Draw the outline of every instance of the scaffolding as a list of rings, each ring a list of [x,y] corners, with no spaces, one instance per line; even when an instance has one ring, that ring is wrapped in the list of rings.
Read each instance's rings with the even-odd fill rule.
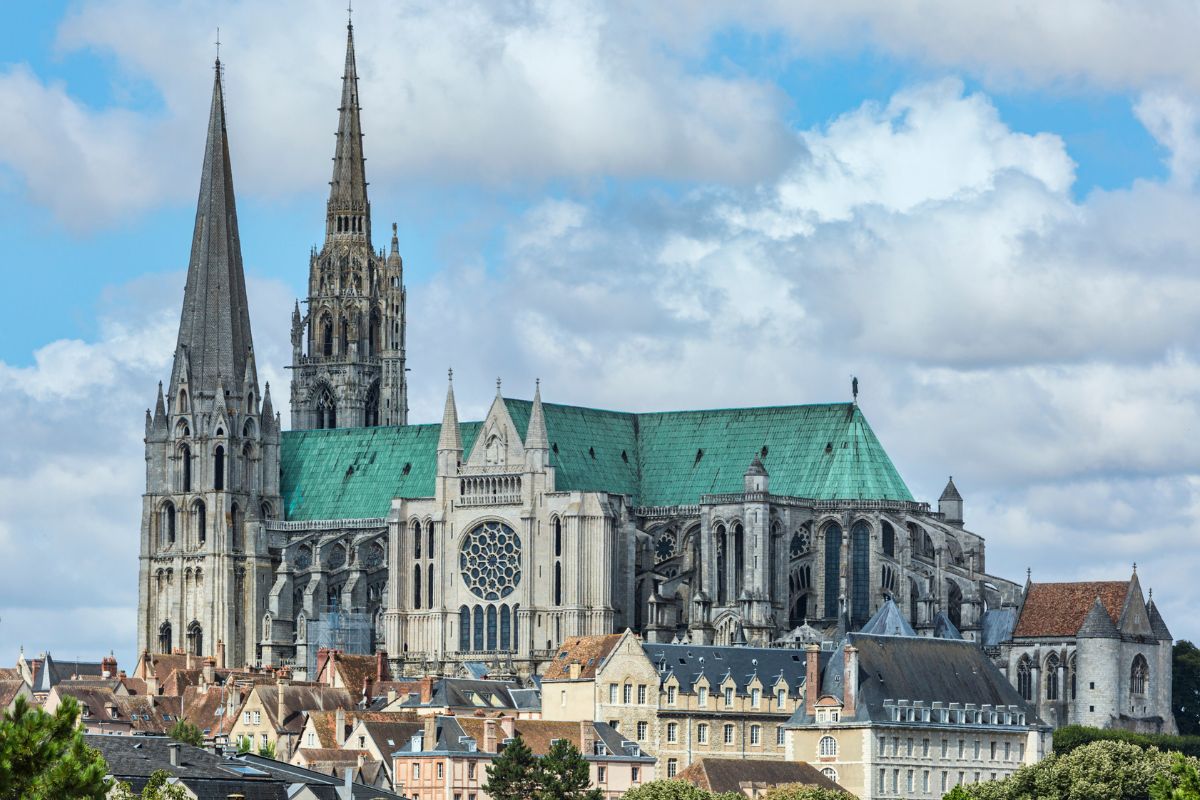
[[[337,606],[332,606],[324,609],[318,618],[306,621],[307,656],[306,661],[307,675],[316,677],[317,673],[317,652],[323,648],[337,649],[347,654],[372,654],[374,650],[374,627],[372,615],[364,609],[344,609]]]

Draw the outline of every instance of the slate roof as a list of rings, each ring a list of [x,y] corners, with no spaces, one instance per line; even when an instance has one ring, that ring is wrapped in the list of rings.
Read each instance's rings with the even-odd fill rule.
[[[361,726],[383,754],[388,755],[411,741],[412,736],[423,730],[423,721],[382,721],[374,719],[362,720]]]
[[[1153,599],[1147,603],[1147,611],[1155,637],[1160,640],[1169,641],[1173,640],[1173,637],[1166,625]]]
[[[963,499],[956,487],[953,481],[952,477],[950,477],[947,484],[939,498],[939,501],[962,501]]]
[[[986,655],[973,642],[912,636],[883,636],[853,633],[847,639],[858,650],[859,670],[856,716],[845,718],[859,721],[888,722],[892,719],[883,701],[921,701],[931,706],[933,702],[984,705],[1014,705],[1023,709],[1028,725],[1037,722],[1036,714]],[[845,650],[839,648],[824,667],[822,679],[822,693],[845,699],[841,677],[844,667]],[[790,720],[793,724],[811,722],[802,705]]]
[[[608,752],[604,759],[632,759],[653,762],[654,758],[642,752],[639,745],[627,742],[623,735],[604,722],[586,722],[513,719],[513,733],[522,739],[535,755],[545,755],[549,750],[554,739],[564,739],[581,749],[582,736],[581,725],[591,725],[596,738],[606,745]],[[442,716],[437,719],[437,743],[431,747],[429,742],[423,742],[424,752],[472,753],[464,737],[474,739],[475,752],[485,756],[495,755],[484,749],[487,720],[475,717]],[[507,737],[499,720],[495,720],[497,744]],[[411,739],[398,748],[398,752],[413,752]],[[592,752],[583,752],[584,757],[593,758]]]
[[[551,663],[546,667],[541,680],[561,680],[570,679],[570,665],[577,663],[581,665],[580,679],[589,680],[595,677],[597,668],[619,643],[623,634],[608,634],[604,635],[570,637],[563,642]]]
[[[660,679],[665,681],[670,674],[675,675],[683,691],[689,693],[702,675],[707,678],[710,687],[717,687],[728,675],[734,680],[738,694],[744,694],[756,674],[764,687],[771,688],[781,676],[787,681],[790,697],[797,697],[805,679],[807,651],[798,649],[783,648],[729,647],[643,643],[643,649],[650,661],[659,671]],[[830,656],[826,650],[817,655],[822,662]]]
[[[1017,609],[1013,607],[1002,607],[985,611],[981,618],[980,644],[985,647],[994,647],[1010,640],[1017,621]]]
[[[1094,600],[1088,613],[1075,635],[1081,638],[1120,638],[1120,632],[1104,607],[1099,597]]]
[[[964,638],[958,629],[949,618],[945,611],[938,611],[934,618],[934,627],[933,636],[936,638],[956,640],[961,640]]]
[[[347,689],[307,685],[262,685],[255,688],[264,711],[276,729],[297,733],[303,729],[306,712],[333,710],[339,708],[349,712],[355,709],[355,699]],[[284,720],[276,719],[279,691],[283,691],[284,709]]]
[[[832,790],[841,790],[840,785],[825,776],[820,770],[805,762],[781,760],[756,760],[704,757],[697,760],[676,775],[677,779],[686,781],[704,790],[718,794],[728,792],[742,794],[745,786],[752,785],[760,788],[797,783]]]
[[[231,761],[240,762],[259,771],[264,772],[289,784],[305,784],[308,791],[318,800],[343,800],[338,788],[343,786],[344,778],[337,777],[300,766],[262,757],[249,752],[232,757]],[[403,796],[384,790],[358,783],[353,783],[352,788],[353,800],[403,800]]]
[[[1093,582],[1032,583],[1025,598],[1018,621],[1013,633],[1013,638],[1059,636],[1066,637],[1073,636],[1078,632],[1098,596],[1113,623],[1118,625],[1130,586],[1130,581],[1097,581]]]
[[[110,775],[121,781],[129,782],[135,791],[140,791],[154,771],[163,770],[182,781],[199,800],[225,800],[232,794],[242,794],[246,800],[286,800],[288,795],[284,783],[261,771],[245,772],[242,764],[186,744],[179,745],[180,761],[178,766],[171,766],[169,747],[173,741],[165,737],[139,737],[84,734],[87,745],[99,751],[107,763]]]
[[[770,475],[771,493],[815,499],[866,499],[912,501],[913,497],[857,406],[850,403],[634,414],[547,403],[543,405],[558,490],[600,491],[631,496],[636,506],[694,505],[706,493],[742,492],[747,464],[757,455]],[[288,520],[384,518],[394,497],[431,497],[434,493],[440,423],[404,426],[283,432],[281,450],[281,488]],[[507,398],[504,403],[521,437],[526,435],[532,402]],[[481,422],[460,423],[463,453],[471,452]]]
[[[869,634],[895,636],[917,636],[915,631],[896,605],[893,599],[888,597],[872,617],[863,626],[859,632]]]

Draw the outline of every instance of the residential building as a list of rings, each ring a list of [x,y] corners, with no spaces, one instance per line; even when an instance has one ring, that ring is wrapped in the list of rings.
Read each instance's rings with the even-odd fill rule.
[[[266,772],[249,767],[244,763],[163,737],[128,737],[85,734],[86,744],[102,754],[112,780],[129,784],[134,792],[140,793],[154,772],[165,771],[172,783],[183,786],[191,798],[240,798],[244,800],[297,800],[304,795],[290,793],[288,784]],[[314,800],[318,795],[308,794]]]
[[[257,752],[273,749],[275,759],[288,761],[300,745],[300,737],[310,712],[340,709],[351,712],[356,706],[356,700],[347,689],[309,684],[293,684],[282,682],[274,685],[259,685],[251,689],[241,707],[239,716],[229,730],[229,739],[233,744],[249,740],[251,750]]]
[[[713,794],[738,793],[750,798],[757,798],[778,786],[795,784],[831,790],[843,790],[838,784],[808,763],[774,759],[765,761],[736,758],[701,757],[679,773],[678,778]]]

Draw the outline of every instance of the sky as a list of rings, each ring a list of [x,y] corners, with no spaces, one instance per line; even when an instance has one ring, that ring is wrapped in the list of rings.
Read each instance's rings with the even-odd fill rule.
[[[547,401],[635,411],[847,401],[857,375],[862,409],[917,499],[934,502],[950,474],[965,498],[966,527],[986,537],[988,571],[1018,582],[1128,578],[1135,564],[1177,638],[1200,638],[1200,547],[1200,59],[1200,9],[1192,2],[828,2],[360,0],[353,9],[374,231],[397,224],[408,286],[412,421],[438,421],[449,366],[463,418],[481,418],[501,376],[508,396],[530,397],[538,377]],[[47,649],[61,657],[133,659],[145,411],[169,373],[193,222],[218,26],[239,217],[259,372],[286,399],[290,307],[305,287],[308,253],[321,237],[345,41],[345,8],[332,0],[197,3],[168,0],[83,0],[7,5],[0,33],[0,239],[6,290],[0,294],[0,662]]]

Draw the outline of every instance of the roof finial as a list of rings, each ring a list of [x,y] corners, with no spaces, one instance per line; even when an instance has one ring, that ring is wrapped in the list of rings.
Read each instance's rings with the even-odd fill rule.
[[[1137,569],[1137,566],[1136,562],[1133,562],[1132,566],[1133,570],[1133,572],[1136,576]]]
[[[352,15],[353,11],[352,6],[352,0],[348,0],[347,13],[348,11],[348,27],[352,27]]]
[[[853,401],[856,406],[857,403],[857,399],[859,392],[859,382],[857,376],[852,376],[852,393]]]
[[[535,388],[536,390],[540,390],[540,378],[535,378]]]
[[[498,375],[496,382],[497,396],[501,396],[501,379]]]
[[[1152,601],[1153,599],[1153,589],[1151,586],[1148,591],[1149,596],[1149,600]]]
[[[1031,580],[1031,567],[1027,567],[1027,581]]]
[[[220,46],[220,31],[219,26],[216,29],[216,39],[215,43],[216,51],[216,62],[219,66],[220,60],[219,56]]]
[[[453,379],[453,370],[451,366],[449,369],[448,367],[448,378],[450,383],[452,383]]]

